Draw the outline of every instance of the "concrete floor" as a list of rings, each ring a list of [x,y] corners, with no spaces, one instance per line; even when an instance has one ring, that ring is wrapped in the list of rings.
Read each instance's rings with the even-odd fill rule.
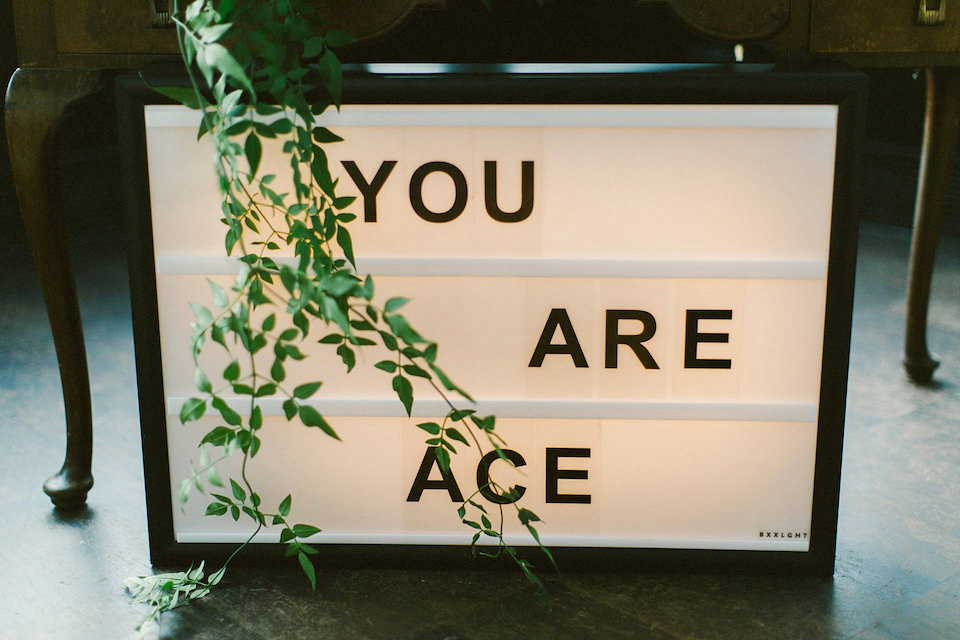
[[[899,365],[908,236],[904,229],[866,223],[862,229],[839,524],[839,548],[834,578],[605,574],[563,574],[547,578],[556,605],[551,613],[538,606],[524,580],[515,572],[411,570],[321,570],[318,591],[312,594],[296,566],[232,568],[221,587],[204,600],[166,616],[155,634],[162,638],[304,638],[417,640],[683,638],[836,638],[864,640],[960,638],[960,288],[960,242],[948,238],[941,248],[931,315],[931,343],[944,357],[934,385],[920,388],[907,382]],[[122,587],[125,576],[150,572],[126,270],[119,231],[104,227],[83,233],[74,246],[90,363],[95,427],[95,486],[83,511],[68,514],[55,512],[39,487],[62,459],[64,421],[56,361],[39,289],[24,245],[6,246],[0,285],[0,410],[6,417],[0,430],[0,639],[129,639],[145,609],[130,605]]]

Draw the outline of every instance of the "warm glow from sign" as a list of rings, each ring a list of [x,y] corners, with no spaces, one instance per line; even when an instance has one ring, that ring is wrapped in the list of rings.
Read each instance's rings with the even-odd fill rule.
[[[280,499],[304,472],[316,475],[296,502],[295,519],[323,526],[318,542],[461,544],[470,539],[456,517],[454,499],[476,491],[478,470],[525,489],[522,501],[544,519],[541,535],[547,545],[807,551],[811,516],[837,117],[835,106],[473,106],[348,106],[325,123],[346,139],[327,150],[342,195],[355,195],[353,235],[361,270],[374,273],[381,299],[398,294],[414,300],[404,312],[421,332],[440,343],[441,359],[455,379],[479,399],[481,412],[495,412],[518,468],[470,454],[454,459],[452,479],[441,488],[422,486],[440,472],[426,467],[418,416],[441,417],[444,406],[422,388],[410,421],[390,389],[389,378],[370,366],[383,355],[372,347],[349,377],[333,352],[310,340],[302,346],[325,383],[316,407],[334,422],[343,443],[285,424],[279,400],[265,399],[263,443],[254,474],[264,500]],[[195,392],[188,345],[189,301],[208,301],[206,278],[231,283],[238,265],[223,258],[218,198],[205,146],[195,154],[195,114],[181,108],[150,106],[146,114],[171,474],[183,478],[208,419],[184,429],[176,417],[181,401]],[[241,540],[247,530],[201,514],[205,505],[188,503],[187,512],[173,514],[179,542]],[[205,361],[214,370],[227,364],[212,352]]]

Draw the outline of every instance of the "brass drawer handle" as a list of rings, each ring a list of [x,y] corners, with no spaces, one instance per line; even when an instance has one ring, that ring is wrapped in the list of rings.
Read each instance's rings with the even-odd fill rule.
[[[946,16],[946,8],[947,0],[919,0],[919,7],[917,19],[917,24],[925,26],[936,26],[945,24]]]
[[[151,26],[154,28],[164,28],[173,26],[170,14],[170,4],[169,0],[147,0],[150,7],[151,17]]]

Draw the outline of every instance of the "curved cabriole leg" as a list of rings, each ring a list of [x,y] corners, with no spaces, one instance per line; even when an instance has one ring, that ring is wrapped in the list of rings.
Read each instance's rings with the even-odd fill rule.
[[[58,358],[65,408],[67,437],[65,459],[61,470],[46,481],[43,488],[57,508],[76,508],[82,506],[93,483],[91,472],[92,438],[92,418],[89,381],[84,343],[74,279],[61,217],[51,136],[53,125],[72,103],[91,92],[100,80],[101,72],[60,69],[36,69],[22,68],[14,74],[8,86],[6,102],[6,129],[13,176],[21,213],[44,297]]]
[[[919,384],[928,382],[939,363],[928,351],[926,331],[928,304],[938,238],[951,168],[952,155],[957,143],[960,120],[960,69],[927,69],[926,115],[911,248],[906,302],[905,350],[904,365],[910,378]]]

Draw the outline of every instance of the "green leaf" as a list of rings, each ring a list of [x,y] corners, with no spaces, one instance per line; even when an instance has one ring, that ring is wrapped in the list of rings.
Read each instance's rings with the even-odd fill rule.
[[[212,339],[219,344],[225,348],[227,348],[226,342],[224,338],[223,329],[217,325],[212,325],[210,334]]]
[[[341,334],[333,333],[326,336],[317,341],[318,343],[325,344],[339,344],[343,342],[346,337]]]
[[[213,407],[218,410],[225,421],[232,426],[239,426],[242,424],[242,420],[238,413],[237,413],[228,406],[222,398],[216,397],[212,403]]]
[[[341,210],[353,204],[356,200],[356,196],[343,196],[334,198],[332,203],[334,208]],[[343,214],[344,216],[348,215],[352,216],[350,220],[357,218],[352,214]],[[341,216],[337,216],[337,220],[345,220]]]
[[[412,346],[407,346],[400,350],[403,355],[412,360],[422,357],[422,352]]]
[[[211,459],[208,452],[206,448],[200,447],[199,452],[199,463],[201,467],[207,467],[211,465]]]
[[[210,288],[214,296],[214,300],[215,306],[219,309],[223,309],[227,307],[228,303],[228,299],[225,290],[216,283],[208,278],[207,281]]]
[[[471,416],[475,413],[475,409],[453,409],[448,413],[448,417],[453,421],[460,421],[467,417]]]
[[[518,509],[517,517],[522,525],[527,525],[531,522],[541,520],[535,513],[525,508]]]
[[[306,426],[311,427],[318,427],[328,435],[335,439],[340,440],[340,438],[319,412],[309,405],[301,405],[298,411],[301,422]]]
[[[424,342],[424,340],[408,323],[402,315],[397,314],[385,316],[385,320],[390,327],[392,331],[406,343],[411,345],[420,342]]]
[[[258,387],[254,395],[256,397],[263,397],[271,395],[275,393],[277,389],[277,385],[272,383],[267,383]]]
[[[236,0],[221,0],[218,4],[217,11],[220,16],[221,20],[225,20],[229,15],[232,11],[236,3]]]
[[[469,401],[473,402],[473,398],[465,391],[457,386],[447,375],[442,369],[432,363],[428,362],[430,368],[437,376],[439,378],[445,389],[456,392]]]
[[[262,411],[260,406],[255,406],[252,412],[249,420],[250,428],[254,430],[260,429],[262,426]]]
[[[244,384],[234,383],[232,386],[233,391],[238,395],[247,395],[251,396],[254,395],[254,391],[252,387]]]
[[[235,480],[231,479],[230,482],[233,495],[238,501],[243,502],[246,497],[246,493],[244,490]]]
[[[321,144],[334,143],[343,141],[343,139],[325,127],[318,126],[313,129],[313,137],[316,142]],[[338,209],[343,207],[337,207]]]
[[[293,396],[300,399],[306,399],[312,396],[321,386],[323,382],[312,382],[303,384],[296,387],[293,392]]]
[[[409,302],[409,298],[398,297],[394,297],[387,300],[384,306],[384,311],[388,313],[395,311],[405,305]]]
[[[209,576],[208,580],[208,584],[212,585],[216,585],[221,581],[226,569],[226,564],[218,570]]]
[[[348,373],[353,369],[356,363],[356,357],[354,351],[345,344],[341,344],[337,349],[337,354],[340,356],[347,368]]]
[[[281,532],[280,539],[280,543],[284,543],[289,541],[295,538],[293,531],[289,528],[284,528]]]
[[[384,345],[388,350],[395,351],[398,349],[398,344],[396,338],[391,334],[385,331],[379,331],[381,337]]]
[[[306,357],[296,346],[288,344],[283,345],[283,350],[287,356],[299,361]]]
[[[329,29],[325,35],[325,39],[328,46],[335,48],[351,44],[356,41],[355,37],[347,32],[337,29]]]
[[[182,406],[180,412],[180,417],[181,423],[185,424],[188,422],[196,420],[203,416],[206,410],[207,405],[206,400],[198,398],[189,398]]]
[[[356,268],[354,252],[351,237],[345,226],[339,226],[337,230],[337,243],[341,248],[347,260]]]
[[[319,528],[312,525],[304,524],[296,524],[291,528],[297,538],[304,538],[309,537],[321,531]]]
[[[238,430],[236,441],[239,447],[246,453],[249,449],[250,442],[251,436],[251,432],[247,430]]]
[[[434,449],[435,455],[441,470],[444,472],[448,472],[450,468],[450,458],[449,454],[445,448],[441,447],[435,447]]]
[[[285,378],[285,370],[282,363],[279,358],[275,359],[271,367],[270,374],[272,379],[277,382],[282,382]]]
[[[409,380],[401,375],[398,375],[393,378],[392,383],[393,388],[405,408],[408,418],[411,414],[413,401],[413,390],[412,385]]]
[[[470,443],[467,440],[456,428],[450,427],[445,430],[445,434],[452,439],[461,442],[466,445],[470,447]]]
[[[278,340],[284,341],[288,341],[292,340],[297,337],[298,333],[296,329],[288,328],[281,333]]]
[[[379,369],[380,369],[389,373],[393,373],[397,371],[398,367],[397,363],[395,361],[387,360],[383,360],[378,362],[374,366]]]
[[[220,516],[225,514],[228,510],[228,506],[219,502],[211,502],[206,509],[205,516]]]
[[[298,406],[294,399],[291,398],[284,401],[282,405],[286,419],[289,421],[298,415]]]
[[[224,446],[229,440],[233,438],[234,434],[233,430],[223,426],[218,426],[206,434],[201,441],[201,444],[209,443],[215,446]]]
[[[293,129],[293,123],[287,118],[280,118],[269,124],[269,127],[272,132],[277,135],[284,135],[291,132]]]
[[[331,101],[339,108],[341,102],[342,86],[342,68],[339,60],[332,50],[326,49],[317,61],[317,68],[323,80],[330,95]]]
[[[191,302],[189,304],[199,322],[204,325],[208,325],[212,323],[213,318],[211,312],[205,307]]]
[[[416,426],[433,435],[439,434],[441,430],[441,426],[435,422],[419,423]]]
[[[430,374],[418,366],[416,365],[409,364],[403,366],[404,371],[408,374],[414,376],[422,377],[427,379],[431,378]]]
[[[207,471],[206,475],[208,483],[214,486],[223,486],[223,483],[217,472],[216,468],[214,466],[210,466]]]
[[[249,171],[251,178],[257,174],[262,156],[262,145],[259,137],[255,131],[251,131],[247,137],[244,146],[244,152],[249,164]]]
[[[278,513],[284,518],[288,516],[290,512],[292,501],[292,495],[288,494],[283,500],[280,504],[278,508]]]
[[[276,314],[272,313],[265,318],[262,324],[262,331],[267,332],[272,331],[276,324]]]
[[[247,119],[232,123],[224,132],[226,136],[237,136],[247,131],[252,126],[253,122]]]
[[[316,57],[322,52],[325,46],[325,42],[322,36],[314,36],[307,39],[304,43],[304,47],[302,57],[307,59]]]
[[[252,85],[243,68],[223,45],[212,43],[204,46],[203,53],[207,64],[224,74],[235,79],[238,83],[245,88],[251,93],[255,93]]]
[[[229,229],[225,235],[224,241],[226,254],[231,255],[233,249],[239,239],[239,232],[233,229]]]
[[[188,477],[181,481],[178,488],[178,499],[179,505],[182,509],[188,499],[190,491],[193,485],[193,479]]]
[[[489,415],[480,419],[476,415],[472,415],[471,418],[472,422],[479,428],[487,432],[493,431],[495,427],[495,415]]]
[[[316,577],[315,570],[307,555],[301,551],[298,555],[298,559],[302,569],[308,578],[314,591],[316,590]]]
[[[225,381],[232,382],[238,379],[240,371],[239,363],[235,358],[224,370],[222,375]]]
[[[207,393],[212,392],[212,386],[207,377],[201,369],[198,366],[195,370],[195,384],[198,390]]]
[[[197,140],[199,140],[217,126],[219,121],[213,113],[211,113],[205,109],[205,110],[201,119],[201,123],[198,129]]]

